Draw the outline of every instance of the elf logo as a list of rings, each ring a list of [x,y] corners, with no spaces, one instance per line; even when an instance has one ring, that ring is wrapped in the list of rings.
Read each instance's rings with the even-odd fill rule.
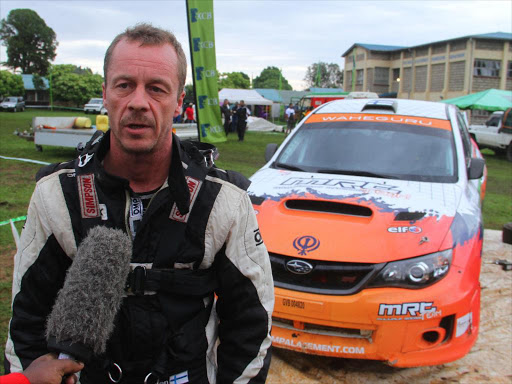
[[[400,226],[396,227],[390,227],[386,230],[391,233],[409,233],[418,234],[422,232],[422,230],[420,227],[414,226]]]

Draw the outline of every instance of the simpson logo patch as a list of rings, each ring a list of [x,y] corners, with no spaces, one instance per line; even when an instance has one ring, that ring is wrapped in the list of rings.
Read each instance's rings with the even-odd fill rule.
[[[179,211],[175,202],[174,206],[171,211],[170,219],[177,221],[186,223],[188,220],[191,211],[198,194],[200,188],[202,183],[201,181],[191,177],[186,176],[187,185],[189,190],[190,196],[189,213],[182,215]]]
[[[94,174],[89,174],[87,175],[82,175],[78,176],[78,187],[81,210],[82,218],[95,218],[100,217],[101,214],[94,182]]]

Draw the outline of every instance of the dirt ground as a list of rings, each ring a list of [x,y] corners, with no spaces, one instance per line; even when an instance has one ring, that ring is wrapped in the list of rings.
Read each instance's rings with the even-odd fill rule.
[[[357,383],[486,383],[488,382],[512,384],[512,271],[504,271],[501,266],[494,264],[496,259],[505,259],[512,263],[512,246],[501,241],[502,231],[484,230],[484,247],[481,278],[482,293],[481,300],[481,319],[479,336],[474,348],[463,358],[454,362],[438,366],[401,369],[391,367],[381,362],[364,360],[341,359],[310,355],[274,348],[272,361],[267,383],[272,384]]]

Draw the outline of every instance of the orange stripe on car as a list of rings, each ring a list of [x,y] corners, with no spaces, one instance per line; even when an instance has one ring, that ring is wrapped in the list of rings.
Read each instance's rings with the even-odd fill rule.
[[[388,123],[394,123],[436,128],[447,130],[451,130],[451,126],[450,121],[446,120],[436,119],[421,117],[397,115],[369,114],[354,114],[339,113],[335,114],[314,114],[307,119],[305,123],[318,123],[333,122],[364,121]]]

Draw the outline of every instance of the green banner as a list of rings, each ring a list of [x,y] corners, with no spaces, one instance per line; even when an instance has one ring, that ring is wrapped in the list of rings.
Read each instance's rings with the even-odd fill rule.
[[[214,28],[213,5],[213,0],[187,0],[187,9],[192,68],[192,72],[196,97],[196,112],[197,120],[201,141],[213,142],[221,142],[226,141],[226,138],[221,118],[218,94],[216,59]]]

